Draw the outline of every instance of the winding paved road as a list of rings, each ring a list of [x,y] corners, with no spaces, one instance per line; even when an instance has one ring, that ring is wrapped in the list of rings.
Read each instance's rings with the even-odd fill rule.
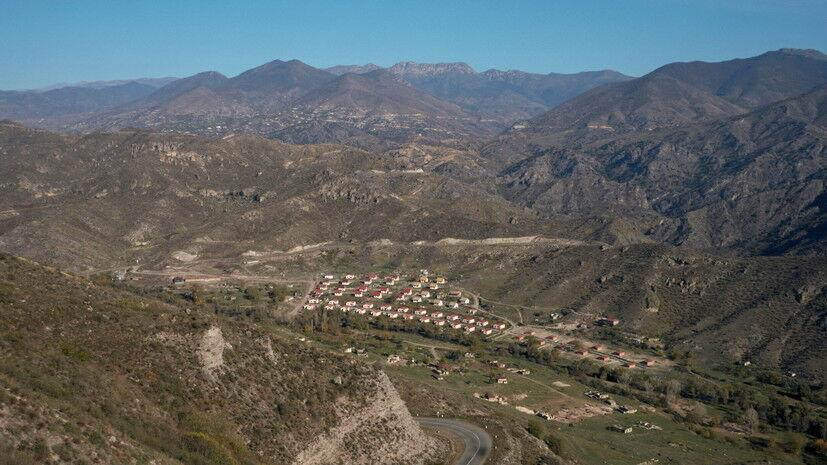
[[[457,435],[463,439],[465,446],[465,450],[461,455],[454,463],[454,465],[480,465],[484,464],[492,448],[492,441],[490,435],[485,431],[479,427],[470,423],[461,420],[440,418],[418,417],[416,420],[422,427],[439,430]]]

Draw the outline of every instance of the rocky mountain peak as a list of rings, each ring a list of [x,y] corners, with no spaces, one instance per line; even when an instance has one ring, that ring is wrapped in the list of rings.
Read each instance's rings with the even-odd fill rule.
[[[408,61],[395,64],[389,69],[392,73],[403,76],[433,76],[451,74],[476,74],[475,70],[469,65],[463,62],[443,63],[419,63]]]

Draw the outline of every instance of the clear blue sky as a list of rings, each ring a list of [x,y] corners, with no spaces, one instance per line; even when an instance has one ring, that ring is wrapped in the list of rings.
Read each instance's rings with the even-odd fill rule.
[[[370,62],[386,66],[405,59],[423,62],[464,61],[481,71],[489,68],[518,69],[535,72],[573,72],[608,68],[639,76],[667,62],[695,60],[713,61],[750,56],[781,47],[815,48],[827,53],[827,0],[728,0],[484,1],[347,1],[166,1],[0,0],[0,89],[32,88],[60,82],[166,76],[185,76],[212,69],[231,76],[270,60],[296,58],[317,67]]]

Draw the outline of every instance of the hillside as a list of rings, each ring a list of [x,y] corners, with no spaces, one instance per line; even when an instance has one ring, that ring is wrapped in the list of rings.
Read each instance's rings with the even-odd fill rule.
[[[591,145],[558,145],[553,132],[512,131],[485,148],[483,154],[499,172],[498,178],[504,197],[518,204],[551,214],[577,215],[602,213],[630,219],[654,214],[661,218],[646,234],[652,240],[701,248],[729,248],[765,254],[794,253],[823,253],[825,240],[824,193],[825,168],[824,163],[826,131],[824,108],[827,103],[827,87],[823,86],[804,95],[775,103],[742,115],[699,124],[617,135]]]
[[[377,70],[361,74],[346,73],[293,102],[293,112],[311,115],[300,118],[304,121],[276,132],[275,138],[286,142],[317,143],[329,141],[342,142],[359,147],[371,148],[412,141],[448,144],[453,140],[458,143],[468,138],[470,133],[491,134],[497,129],[496,125],[479,123],[479,119],[455,105],[438,99],[409,85],[394,75],[384,70]],[[323,130],[318,127],[325,128],[341,128],[349,134],[345,136],[337,135],[335,130]]]
[[[697,62],[668,64],[640,78],[597,88],[581,95],[530,121],[527,130],[561,143],[602,140],[630,131],[641,131],[707,121],[740,114],[775,101],[799,95],[827,82],[827,57],[817,52],[783,49],[755,57],[715,63]]]
[[[0,211],[5,219],[0,225],[0,247],[47,262],[82,268],[93,265],[106,268],[126,260],[167,260],[175,250],[209,251],[235,256],[251,248],[284,250],[300,245],[332,241],[389,239],[395,241],[436,240],[449,236],[476,238],[523,235],[545,232],[563,233],[565,222],[545,225],[533,213],[499,198],[486,177],[477,159],[463,152],[417,146],[383,153],[370,153],[335,145],[293,146],[253,136],[230,136],[216,141],[193,136],[125,132],[82,136],[54,134],[7,123],[0,125]]]
[[[441,452],[441,446],[419,429],[385,374],[363,363],[297,343],[259,325],[222,318],[187,301],[165,302],[64,274],[6,255],[0,255],[0,348],[2,352],[0,402],[4,420],[0,428],[5,463],[73,463],[78,460],[106,463],[280,464],[353,463],[423,463]]]

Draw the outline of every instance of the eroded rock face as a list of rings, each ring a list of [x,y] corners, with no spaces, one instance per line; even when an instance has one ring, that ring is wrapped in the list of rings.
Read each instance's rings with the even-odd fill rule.
[[[384,372],[378,371],[376,379],[375,389],[369,402],[362,408],[350,412],[346,406],[342,410],[339,423],[307,448],[296,456],[293,465],[351,464],[369,464],[382,463],[405,464],[422,464],[444,455],[443,446],[435,439],[426,435],[413,419],[396,390]]]
[[[224,364],[224,352],[225,348],[232,348],[225,340],[221,328],[217,326],[213,326],[204,333],[199,344],[198,353],[199,360],[204,374],[211,378],[215,378]]]

